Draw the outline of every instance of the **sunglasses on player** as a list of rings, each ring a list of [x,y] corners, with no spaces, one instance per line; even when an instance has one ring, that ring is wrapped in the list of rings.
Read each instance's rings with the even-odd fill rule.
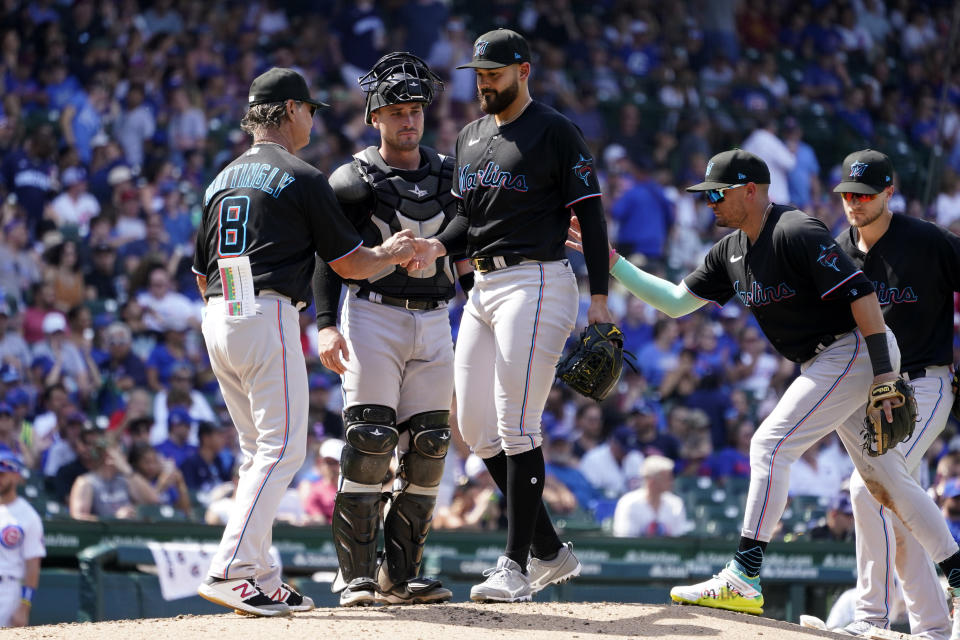
[[[873,201],[881,193],[869,194],[864,194],[848,192],[844,192],[841,194],[843,199],[849,203],[856,201],[863,203]]]
[[[719,189],[713,189],[704,191],[705,197],[710,204],[716,204],[724,201],[726,191],[740,187],[745,186],[745,184],[737,184]]]
[[[313,118],[318,108],[317,106],[301,102],[297,102],[300,104],[305,104],[307,105],[310,112],[311,118]]]

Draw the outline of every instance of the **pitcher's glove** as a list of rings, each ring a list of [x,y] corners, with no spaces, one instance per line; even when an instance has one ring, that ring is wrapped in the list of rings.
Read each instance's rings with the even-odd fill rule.
[[[951,383],[954,396],[951,413],[954,419],[960,421],[960,363],[954,367],[954,370]]]
[[[864,452],[871,456],[882,455],[900,443],[908,440],[914,432],[918,413],[917,406],[912,387],[901,378],[891,382],[875,383],[871,386],[862,436]],[[890,399],[893,422],[888,422],[883,410],[883,401]]]
[[[598,401],[603,401],[618,382],[622,370],[623,356],[623,334],[617,326],[611,323],[599,323],[590,325],[583,330],[577,346],[556,365],[557,377],[577,392]]]

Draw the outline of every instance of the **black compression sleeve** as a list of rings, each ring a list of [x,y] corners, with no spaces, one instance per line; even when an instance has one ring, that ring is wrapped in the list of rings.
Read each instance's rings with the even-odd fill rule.
[[[587,268],[591,295],[607,295],[609,278],[609,258],[606,222],[600,197],[591,197],[577,203],[574,211],[580,221],[584,257]]]
[[[337,312],[342,282],[341,277],[321,259],[317,257],[312,285],[318,330],[331,326],[336,326],[337,320]]]
[[[467,242],[467,231],[469,226],[469,222],[464,209],[464,204],[462,200],[458,200],[458,212],[456,217],[454,217],[441,233],[435,236],[445,247],[448,255],[453,256],[465,254]]]

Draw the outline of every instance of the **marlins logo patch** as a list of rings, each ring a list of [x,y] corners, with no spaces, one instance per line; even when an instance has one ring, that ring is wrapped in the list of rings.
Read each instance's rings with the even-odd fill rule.
[[[489,44],[489,41],[478,40],[474,46],[474,57],[479,57],[484,55],[486,49]]]
[[[22,544],[24,537],[24,531],[19,525],[6,525],[0,532],[0,543],[4,548],[11,549],[17,548]]]
[[[839,254],[836,248],[837,244],[832,244],[829,246],[820,245],[820,253],[816,261],[822,266],[833,269],[838,272],[841,271],[837,265],[837,261],[839,258]]]
[[[712,162],[709,162],[706,168],[705,177],[709,177],[710,174],[714,165],[714,162],[710,161]]]
[[[854,178],[858,178],[862,177],[868,165],[867,163],[857,162],[851,164],[849,177]]]
[[[589,178],[593,171],[593,158],[586,158],[580,153],[578,162],[574,165],[572,169],[576,176],[583,181],[585,185],[589,186]]]

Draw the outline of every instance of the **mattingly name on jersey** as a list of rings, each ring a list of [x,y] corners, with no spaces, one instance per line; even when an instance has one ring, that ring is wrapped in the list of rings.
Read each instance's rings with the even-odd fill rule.
[[[495,187],[523,192],[527,192],[526,178],[524,174],[513,175],[509,172],[501,170],[499,165],[490,160],[483,169],[470,173],[470,163],[461,168],[458,176],[459,188],[461,194],[479,187]]]
[[[281,170],[268,163],[258,163],[254,162],[229,166],[221,172],[207,188],[204,197],[204,207],[220,191],[227,189],[240,188],[251,188],[260,190],[277,198],[283,190],[295,181],[295,177],[284,171],[282,175],[277,177]]]

